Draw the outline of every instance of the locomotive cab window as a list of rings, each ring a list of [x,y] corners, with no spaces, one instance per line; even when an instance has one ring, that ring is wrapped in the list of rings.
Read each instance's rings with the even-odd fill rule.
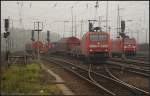
[[[107,35],[101,35],[95,34],[91,34],[90,36],[90,40],[93,41],[105,41],[109,38],[108,37]]]

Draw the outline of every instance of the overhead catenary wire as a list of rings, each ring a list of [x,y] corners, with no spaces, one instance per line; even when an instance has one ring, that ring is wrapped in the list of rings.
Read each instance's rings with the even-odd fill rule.
[[[96,1],[96,5],[94,6],[95,8],[95,19],[96,21],[97,11],[98,7],[99,8],[98,0]]]
[[[73,35],[73,5],[71,8],[71,12],[72,20],[72,37]]]
[[[47,11],[44,13],[49,13]],[[114,9],[113,11],[115,11]],[[43,12],[42,14],[44,14]],[[132,3],[131,2],[131,4],[132,4]],[[129,7],[130,7],[130,6],[129,5]]]
[[[134,7],[135,6],[135,7],[141,4],[136,5],[136,6],[134,5],[135,2],[132,2],[132,3],[126,3],[126,4],[122,4],[122,5],[132,5],[127,7]],[[74,8],[75,8],[79,6],[80,7],[80,5],[84,6],[85,8],[87,8],[87,3],[86,4],[82,4],[82,0],[81,3],[78,5],[78,3],[76,2],[75,3],[72,3],[75,4],[75,3],[77,3],[77,5],[74,6]],[[94,8],[94,7],[90,7],[93,6],[93,4],[88,2],[89,4],[88,5],[89,8]],[[66,8],[70,7],[72,4],[69,4],[64,6]],[[24,20],[29,20],[25,18]],[[83,13],[81,12],[81,14],[84,14],[84,12]],[[59,8],[59,6],[55,6]],[[51,5],[54,5],[54,4],[51,4]],[[48,13],[47,11],[44,11]],[[115,5],[114,3],[113,5]],[[44,6],[46,6],[45,4]],[[133,4],[134,6],[132,6]],[[34,7],[34,6],[31,6]],[[86,12],[87,10],[85,11]],[[61,5],[59,4],[61,6]],[[99,5],[101,5],[99,4]],[[142,4],[142,5],[144,5]],[[63,6],[63,5],[62,5]],[[115,11],[115,10],[114,10]],[[43,13],[43,12],[42,12]]]
[[[108,2],[107,0],[106,12],[106,31],[107,33],[108,21]],[[109,32],[109,34],[110,34],[110,33]]]
[[[135,4],[135,2],[133,2],[131,3],[129,2],[129,4],[128,3],[127,4],[126,3],[120,4],[120,5],[130,5],[126,7],[137,7],[138,5],[135,6],[135,5],[133,5],[133,4]],[[69,6],[73,6],[72,4],[67,4],[67,5],[65,5],[63,7],[69,7]],[[36,5],[34,4],[34,6],[41,6],[42,5],[42,6],[46,6],[46,5],[43,5],[41,4],[41,5]],[[86,4],[79,4],[84,6],[87,7],[87,3]],[[30,1],[30,3],[32,6],[33,7],[33,5],[32,2]],[[148,4],[139,4],[139,5],[148,5]],[[88,4],[88,5],[93,6],[93,4]],[[73,7],[80,7],[76,5],[76,6]],[[103,4],[99,4],[99,5],[103,5]],[[116,5],[116,4],[112,4],[112,5]],[[53,4],[51,4],[51,7]],[[82,1],[80,1],[82,3]],[[133,6],[131,6],[132,4]],[[58,5],[57,7],[59,7]],[[137,1],[136,2],[137,3]],[[89,3],[89,2],[88,2]],[[61,4],[62,5],[62,4]],[[47,6],[48,6],[48,5]]]

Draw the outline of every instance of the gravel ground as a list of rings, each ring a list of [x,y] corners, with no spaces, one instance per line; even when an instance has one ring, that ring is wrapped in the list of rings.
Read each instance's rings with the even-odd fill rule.
[[[139,88],[144,90],[149,91],[149,82],[148,78],[143,77],[138,75],[132,74],[127,73],[129,72],[125,72],[121,74],[122,73],[117,73],[120,71],[114,70],[110,70],[112,74],[119,78],[120,79],[126,82]]]
[[[135,86],[136,87],[137,87],[144,90],[149,91],[149,82],[148,78],[145,78],[145,77],[134,74],[128,72],[124,72],[122,73],[121,71],[114,69],[110,69],[111,73],[118,78],[126,82],[127,83],[128,83]],[[66,58],[64,58],[68,60],[67,61],[76,63],[77,64],[78,64],[83,67],[87,67],[88,68],[87,64],[85,64],[82,62],[78,60],[74,59],[75,60],[71,60]],[[100,65],[97,66],[99,66],[99,70],[103,71],[100,73],[104,72],[104,71],[100,69],[104,67]],[[109,66],[108,64],[107,66]]]
[[[45,62],[47,61],[42,61],[42,63],[53,71],[61,77],[65,82],[66,86],[70,88],[70,90],[76,94],[77,95],[94,95],[103,96],[103,93],[99,93],[101,92],[95,87],[87,82],[83,80],[71,73],[62,68],[57,65],[51,63]]]

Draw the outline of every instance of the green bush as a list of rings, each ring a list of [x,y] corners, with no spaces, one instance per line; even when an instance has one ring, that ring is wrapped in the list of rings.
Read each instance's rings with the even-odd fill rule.
[[[4,71],[2,75],[2,81],[1,88],[1,92],[6,93],[23,93],[27,94],[28,93],[45,94],[59,94],[61,93],[55,85],[45,84],[47,85],[43,84],[43,86],[41,81],[40,83],[40,76],[42,75],[41,73],[42,69],[41,69],[39,64],[37,63],[31,63],[33,64],[29,64],[24,67],[13,66],[12,65],[9,69]]]

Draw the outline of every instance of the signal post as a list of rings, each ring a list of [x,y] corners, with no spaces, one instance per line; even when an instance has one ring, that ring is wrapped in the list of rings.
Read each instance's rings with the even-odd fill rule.
[[[8,62],[8,57],[10,53],[9,50],[9,34],[10,36],[9,27],[9,19],[4,19],[4,26],[5,30],[4,34],[4,38],[6,38],[6,59]]]
[[[43,22],[37,21],[38,22],[34,22],[34,31],[37,31],[38,33],[38,41],[37,39],[38,43],[38,46],[37,59],[40,60],[40,55],[39,51],[40,53],[39,44],[39,32],[43,30]],[[41,27],[40,25],[41,23]]]

